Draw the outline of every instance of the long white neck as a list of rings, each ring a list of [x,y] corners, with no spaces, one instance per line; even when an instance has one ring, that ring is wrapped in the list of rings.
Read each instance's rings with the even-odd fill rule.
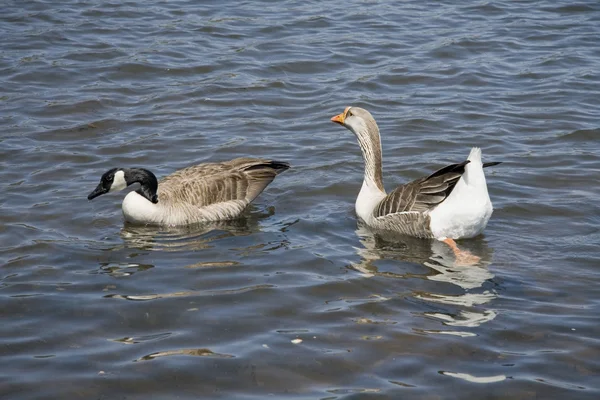
[[[378,128],[374,120],[373,123],[363,124],[353,131],[357,138],[362,152],[365,167],[363,184],[355,205],[357,215],[365,221],[369,220],[375,207],[386,195],[383,184],[382,171],[382,153],[380,136]]]

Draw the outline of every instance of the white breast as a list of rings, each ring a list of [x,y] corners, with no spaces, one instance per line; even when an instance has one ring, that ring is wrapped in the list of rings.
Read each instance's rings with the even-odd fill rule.
[[[382,200],[386,195],[385,193],[378,189],[374,182],[370,182],[366,180],[363,180],[363,184],[355,204],[355,210],[357,215],[364,221],[365,221],[368,225],[373,217],[373,212],[375,208]]]
[[[127,221],[142,224],[148,224],[159,223],[160,219],[160,207],[156,204],[152,203],[142,196],[135,192],[130,192],[125,198],[122,204],[123,215]]]

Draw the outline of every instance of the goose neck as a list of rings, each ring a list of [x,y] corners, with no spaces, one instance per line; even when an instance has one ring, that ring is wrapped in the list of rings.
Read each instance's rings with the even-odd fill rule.
[[[364,174],[364,183],[370,186],[373,186],[382,192],[385,192],[382,175],[382,153],[380,136],[379,131],[376,125],[372,126],[368,126],[363,129],[355,131],[355,134],[362,152],[365,167]]]
[[[128,186],[134,183],[140,183],[140,188],[135,192],[137,193],[145,198],[152,203],[158,203],[158,198],[157,194],[158,188],[158,182],[156,176],[151,171],[141,168],[124,169],[126,182],[127,181]]]

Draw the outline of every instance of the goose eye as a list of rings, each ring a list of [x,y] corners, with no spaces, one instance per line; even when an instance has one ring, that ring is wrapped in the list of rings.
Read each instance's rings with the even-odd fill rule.
[[[346,114],[346,118],[351,117],[353,115],[351,111],[349,109]]]
[[[112,182],[114,180],[114,176],[112,175],[108,176],[106,179],[108,180],[106,181]]]

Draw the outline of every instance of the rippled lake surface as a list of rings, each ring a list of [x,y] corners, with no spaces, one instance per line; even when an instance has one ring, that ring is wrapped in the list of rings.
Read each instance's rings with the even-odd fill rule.
[[[4,399],[195,399],[199,398],[280,399],[600,399],[600,228],[600,4],[596,1],[403,1],[204,2],[186,1],[9,1],[2,3],[0,49],[0,395]],[[476,266],[459,265],[444,242],[376,236],[357,224],[353,205],[362,181],[362,160],[353,134],[328,120],[349,105],[363,106],[371,111],[382,129],[385,183],[388,189],[445,165],[464,160],[471,146],[482,146],[485,161],[503,161],[486,172],[495,212],[484,235],[458,244],[482,259]],[[190,164],[251,155],[289,161],[294,167],[276,179],[239,221],[195,228],[163,229],[124,225],[120,206],[124,193],[85,200],[103,172],[112,167],[144,166],[163,176]]]

